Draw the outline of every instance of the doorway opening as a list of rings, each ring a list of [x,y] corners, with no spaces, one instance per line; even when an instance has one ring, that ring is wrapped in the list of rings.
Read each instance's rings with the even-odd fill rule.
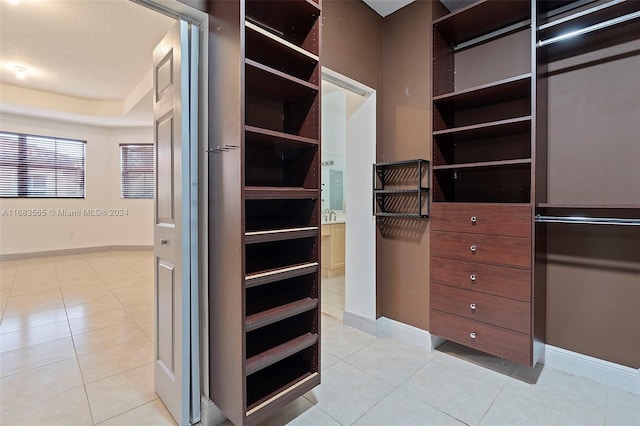
[[[3,54],[3,59],[26,64],[27,76],[22,83],[4,80],[10,73],[2,73],[1,131],[86,141],[84,198],[2,198],[2,208],[39,210],[47,213],[38,217],[2,218],[0,325],[3,343],[0,349],[2,367],[3,394],[14,394],[8,384],[15,382],[19,402],[3,405],[2,417],[21,423],[20,416],[28,416],[28,423],[39,422],[37,415],[48,415],[43,406],[56,407],[56,413],[69,409],[69,421],[59,418],[60,423],[73,423],[85,418],[89,424],[110,420],[135,423],[134,415],[139,412],[170,424],[172,419],[154,392],[153,371],[155,336],[154,324],[153,209],[153,198],[131,199],[121,194],[122,147],[153,144],[152,82],[152,50],[181,14],[196,13],[178,2],[138,0],[107,3],[67,0],[64,8],[41,2],[2,3],[2,28],[3,48],[12,38],[18,41],[8,50],[25,54],[20,58]],[[35,369],[57,384],[42,389],[29,381]],[[98,63],[94,68],[111,74],[94,72],[82,62],[89,59]],[[64,370],[65,379],[55,380],[57,368]],[[19,28],[27,28],[29,34],[40,38],[28,39]],[[41,32],[33,30],[31,22],[40,22]],[[31,51],[35,47],[49,51],[52,55]],[[133,60],[137,57],[148,58],[148,64]],[[199,385],[194,398],[199,409]],[[129,39],[117,42],[119,33]],[[29,356],[31,349],[35,352],[45,356]],[[74,45],[88,50],[75,52]],[[134,161],[131,177],[136,180]],[[66,14],[63,19],[56,18],[56,13]],[[5,25],[5,18],[16,25]],[[25,338],[36,333],[37,339]]]
[[[375,334],[376,297],[375,220],[371,213],[372,204],[371,175],[376,156],[376,93],[374,89],[329,69],[323,67],[322,76],[322,238],[322,273],[323,281],[322,310],[329,322],[337,320]]]

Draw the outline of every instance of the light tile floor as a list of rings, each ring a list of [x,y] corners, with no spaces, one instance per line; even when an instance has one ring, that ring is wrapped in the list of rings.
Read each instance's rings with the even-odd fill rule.
[[[148,252],[113,252],[0,262],[0,425],[170,425],[175,424],[153,390],[153,282],[152,255]],[[462,425],[640,425],[640,397],[591,381],[548,368],[543,369],[536,385],[530,385],[513,378],[459,359],[443,351],[430,352],[390,338],[375,338],[341,324],[344,307],[344,277],[323,280],[322,299],[322,384],[266,420],[263,425]],[[215,424],[228,424],[222,416]]]

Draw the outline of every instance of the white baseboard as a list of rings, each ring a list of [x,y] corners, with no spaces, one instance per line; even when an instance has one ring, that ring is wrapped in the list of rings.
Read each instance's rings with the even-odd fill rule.
[[[105,251],[153,251],[153,245],[112,245],[110,246],[100,246],[76,248],[56,250],[31,252],[20,253],[4,254],[0,254],[0,261],[7,261],[28,259],[41,257],[62,256],[82,254]]]
[[[367,318],[344,310],[343,317],[343,324],[347,326],[352,327],[365,333],[375,336],[377,335],[377,324],[376,320]]]
[[[203,395],[201,395],[201,412],[200,421],[197,425],[208,426],[216,426],[224,423],[227,419],[226,417],[214,403],[210,399]]]
[[[546,344],[544,366],[554,368],[575,375],[580,376],[629,392],[640,395],[640,369],[636,369],[596,358]]]
[[[433,346],[433,337],[428,331],[385,317],[380,317],[377,321],[377,337],[392,337],[412,345],[427,349],[431,351],[436,346]]]

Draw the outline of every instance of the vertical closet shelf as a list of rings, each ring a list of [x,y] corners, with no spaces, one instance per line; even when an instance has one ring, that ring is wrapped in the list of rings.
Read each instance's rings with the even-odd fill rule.
[[[373,215],[379,217],[410,218],[424,218],[429,217],[429,161],[422,159],[373,164]],[[426,185],[422,184],[426,181]]]
[[[512,59],[517,52],[532,51],[536,9],[530,1],[504,1],[482,0],[433,21],[433,145],[431,231],[430,333],[525,365],[534,365],[541,353],[540,341],[544,341],[543,300],[539,299],[533,277],[532,203],[537,194],[532,191],[536,160],[533,154],[536,105],[533,96],[535,68],[530,62],[531,57]],[[473,71],[476,62],[481,77],[456,69],[459,61]],[[506,43],[512,48],[495,48]],[[493,74],[495,79],[486,81]]]
[[[212,295],[226,305],[225,309],[212,309],[212,324],[224,324],[225,329],[217,332],[226,339],[211,340],[212,350],[219,354],[210,365],[213,401],[236,424],[255,424],[319,384],[320,380],[320,234],[319,220],[320,210],[320,57],[321,5],[319,1],[299,0],[239,0],[240,3],[218,0],[212,7],[225,30],[219,36],[226,41],[223,50],[234,46],[242,61],[239,78],[244,84],[239,94],[219,80],[217,88],[242,107],[240,128],[242,137],[240,162],[237,167],[244,175],[236,183],[221,179],[219,192],[230,192],[230,186],[241,188],[239,203],[242,207],[234,219],[224,220],[239,232],[241,259],[235,252],[227,256],[222,246],[218,249],[228,260],[221,266],[235,279],[218,281]],[[218,126],[226,130],[238,123],[222,123]],[[238,301],[238,306],[230,306],[228,300]],[[226,100],[218,110],[227,110]],[[232,335],[228,330],[237,330],[241,335]],[[227,205],[235,205],[236,197]]]

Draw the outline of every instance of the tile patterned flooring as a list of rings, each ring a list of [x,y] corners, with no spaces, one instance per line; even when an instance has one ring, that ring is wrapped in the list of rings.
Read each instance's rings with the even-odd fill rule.
[[[0,262],[0,425],[174,425],[173,420],[153,390],[153,280],[152,257],[149,252],[110,251],[77,255]],[[265,421],[264,425],[503,425],[640,425],[640,397],[591,381],[548,368],[543,369],[535,386],[462,360],[444,351],[429,352],[390,338],[376,338],[342,325],[341,316],[344,309],[344,277],[323,280],[322,303],[322,384]],[[221,414],[214,424],[229,424]]]

